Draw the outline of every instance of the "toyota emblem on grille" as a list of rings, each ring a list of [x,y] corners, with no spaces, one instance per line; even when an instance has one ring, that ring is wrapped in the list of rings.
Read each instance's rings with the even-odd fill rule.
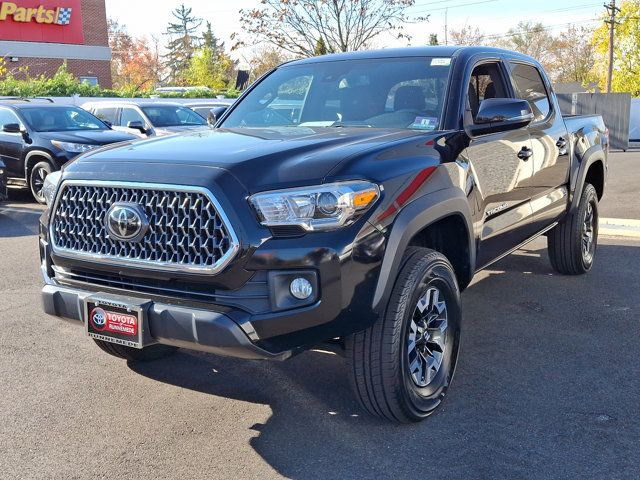
[[[106,225],[107,231],[110,237],[116,240],[132,242],[138,241],[144,236],[148,229],[149,225],[148,219],[142,207],[136,204],[124,203],[114,203],[106,214]]]

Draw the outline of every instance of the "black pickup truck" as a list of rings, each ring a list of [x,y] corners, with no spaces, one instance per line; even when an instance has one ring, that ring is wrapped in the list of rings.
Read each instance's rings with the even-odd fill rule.
[[[45,191],[50,207],[41,218],[40,245],[44,311],[79,323],[104,351],[135,362],[159,358],[180,347],[249,359],[282,359],[327,341],[343,347],[358,398],[369,413],[397,422],[420,421],[439,407],[452,380],[459,351],[462,317],[460,295],[476,272],[542,234],[547,236],[552,268],[565,275],[584,274],[593,267],[598,233],[598,203],[603,194],[607,171],[608,133],[599,116],[563,118],[548,78],[536,60],[510,51],[487,48],[428,47],[339,54],[290,62],[258,80],[219,120],[215,129],[90,151],[65,167],[61,175],[49,176]]]

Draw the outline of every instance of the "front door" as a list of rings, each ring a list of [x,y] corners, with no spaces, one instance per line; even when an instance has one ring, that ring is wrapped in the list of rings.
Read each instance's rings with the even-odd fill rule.
[[[532,164],[523,152],[529,154],[532,146],[529,134],[525,128],[511,131],[495,133],[473,137],[467,150],[467,154],[477,186],[480,217],[476,223],[476,229],[479,236],[479,243],[477,249],[477,265],[481,268],[526,240],[531,234],[531,193],[525,184],[531,179],[533,172]],[[474,68],[469,84],[469,103],[470,115],[466,116],[473,121],[482,100],[492,98],[508,98],[512,96],[506,82],[507,75],[501,62],[482,63]]]

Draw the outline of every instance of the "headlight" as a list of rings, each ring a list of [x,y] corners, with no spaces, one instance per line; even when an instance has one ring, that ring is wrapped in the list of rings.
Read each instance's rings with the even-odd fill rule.
[[[83,153],[94,149],[99,147],[99,145],[84,144],[76,143],[64,142],[53,140],[51,143],[58,148],[65,151],[72,153]]]
[[[299,226],[308,231],[319,231],[335,229],[347,225],[373,205],[380,195],[380,188],[373,183],[357,181],[322,185],[314,187],[297,188],[260,193],[250,197],[249,201],[256,210],[263,226],[285,226],[294,225]]]
[[[48,207],[52,205],[62,174],[59,170],[51,173],[45,177],[44,184],[42,190],[42,194]]]

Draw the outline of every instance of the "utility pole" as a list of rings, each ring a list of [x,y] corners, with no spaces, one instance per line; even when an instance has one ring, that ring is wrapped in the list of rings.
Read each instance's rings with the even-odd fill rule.
[[[448,45],[448,8],[445,8],[445,21],[444,44],[447,45]]]
[[[616,15],[621,11],[616,5],[616,0],[611,0],[609,4],[604,5],[609,15],[609,19],[604,21],[609,25],[609,59],[607,81],[607,93],[611,93],[612,89],[613,66],[614,62],[614,51],[615,29],[615,25],[619,22],[616,22]]]

